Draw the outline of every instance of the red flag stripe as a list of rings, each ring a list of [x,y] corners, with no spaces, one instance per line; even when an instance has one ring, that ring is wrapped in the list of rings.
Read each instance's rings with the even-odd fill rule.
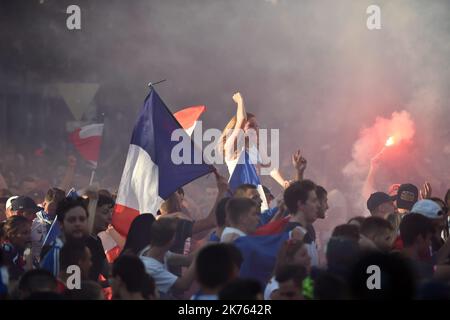
[[[135,217],[139,216],[139,211],[116,203],[112,217],[112,224],[116,231],[121,235],[126,237],[131,224]]]
[[[206,107],[204,106],[191,106],[193,107],[188,107],[181,110],[175,113],[174,115],[177,120],[184,129],[188,129],[194,125],[201,115],[206,109]]]

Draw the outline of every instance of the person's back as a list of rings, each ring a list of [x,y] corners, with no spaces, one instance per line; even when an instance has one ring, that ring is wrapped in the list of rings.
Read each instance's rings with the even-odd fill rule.
[[[155,297],[155,292],[154,281],[149,282],[147,278],[150,276],[146,274],[144,265],[141,260],[137,256],[130,254],[124,254],[115,260],[112,270],[112,281],[113,299],[128,300],[145,300],[149,295]],[[152,283],[152,288],[145,288],[145,286],[151,286]]]
[[[200,287],[200,291],[191,298],[194,300],[217,300],[219,291],[229,282],[238,276],[239,270],[235,263],[232,250],[239,252],[232,244],[214,244],[201,249],[197,257],[196,270],[196,277]]]
[[[51,296],[51,293],[57,294],[57,281],[55,277],[49,272],[45,270],[39,269],[31,270],[25,273],[21,278],[18,285],[19,295],[20,299],[28,299],[31,295],[35,295],[35,299],[37,293],[49,293],[48,296]]]
[[[219,300],[263,300],[263,295],[262,288],[259,282],[255,280],[247,279],[236,279],[225,286],[219,293]]]
[[[434,230],[430,220],[420,214],[410,213],[405,215],[400,224],[400,235],[404,246],[402,253],[409,261],[415,272],[416,279],[420,281],[428,279],[432,277],[434,273],[434,265],[431,256],[431,240]]]

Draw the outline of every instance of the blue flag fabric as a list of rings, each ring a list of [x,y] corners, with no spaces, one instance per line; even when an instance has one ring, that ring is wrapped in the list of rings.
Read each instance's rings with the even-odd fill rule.
[[[240,155],[237,163],[229,179],[229,188],[232,193],[242,184],[250,184],[256,186],[259,194],[262,201],[261,207],[261,211],[265,211],[269,208],[261,182],[255,167],[251,162],[248,152],[244,150]]]
[[[43,245],[44,246],[49,245],[56,240],[56,239],[60,234],[60,227],[56,216],[50,227],[44,240]]]
[[[289,239],[289,232],[283,232],[278,234],[266,236],[246,236],[240,237],[234,241],[235,246],[239,249],[243,257],[243,262],[240,271],[240,277],[254,279],[260,282],[263,287],[265,286],[270,279],[273,273],[278,252],[285,241]]]
[[[261,185],[261,183],[255,167],[250,161],[249,155],[247,151],[242,151],[240,157],[233,172],[230,177],[229,182],[230,191],[235,192],[236,188],[243,184],[251,184],[256,186]]]

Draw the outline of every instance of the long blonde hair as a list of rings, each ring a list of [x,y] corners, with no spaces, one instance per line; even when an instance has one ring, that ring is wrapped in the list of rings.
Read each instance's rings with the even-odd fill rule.
[[[222,154],[225,159],[225,144],[229,135],[229,134],[235,127],[237,122],[237,118],[236,115],[232,117],[223,130],[221,135],[219,139],[218,148],[218,149]],[[252,118],[255,118],[255,115],[251,113],[247,112],[246,115],[246,120],[242,125],[241,129],[243,129],[247,121]],[[233,148],[235,149],[233,156],[237,156],[237,152],[238,152],[237,148]],[[237,146],[237,142],[235,142],[235,146]]]

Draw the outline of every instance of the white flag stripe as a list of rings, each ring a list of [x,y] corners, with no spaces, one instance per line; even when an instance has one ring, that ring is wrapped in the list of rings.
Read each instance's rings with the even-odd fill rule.
[[[125,165],[123,172],[116,202],[117,204],[138,210],[141,213],[149,213],[156,214],[164,200],[158,195],[158,184],[159,174],[158,167],[152,160],[147,152],[138,146],[131,144],[129,149]]]
[[[92,124],[82,127],[79,133],[80,138],[83,139],[94,136],[102,136],[104,124]]]

